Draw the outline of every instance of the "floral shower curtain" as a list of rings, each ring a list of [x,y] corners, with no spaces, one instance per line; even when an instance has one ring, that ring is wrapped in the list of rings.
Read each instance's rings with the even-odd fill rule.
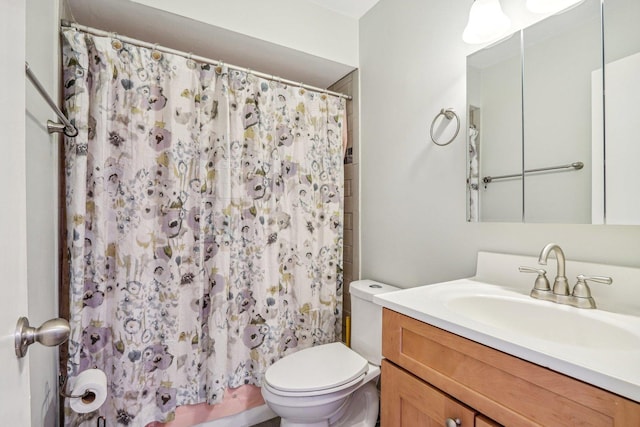
[[[468,130],[468,176],[467,183],[468,189],[467,193],[468,197],[468,211],[467,220],[471,222],[475,222],[480,220],[479,215],[479,146],[478,142],[479,132],[475,126],[470,126]]]
[[[344,100],[267,80],[240,71],[198,63],[186,58],[66,28],[63,32],[65,105],[80,134],[65,141],[67,244],[70,262],[70,305],[69,378],[89,368],[98,367],[107,373],[109,397],[99,412],[112,425],[143,426],[153,421],[172,421],[176,406],[202,402],[219,403],[226,388],[250,384],[261,385],[266,368],[284,355],[314,345],[338,340],[341,332],[342,262],[342,141]],[[67,425],[80,425],[99,414],[76,415],[67,408]]]

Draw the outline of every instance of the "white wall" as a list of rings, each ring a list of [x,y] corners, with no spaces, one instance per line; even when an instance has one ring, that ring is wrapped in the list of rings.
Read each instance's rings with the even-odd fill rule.
[[[361,124],[361,166],[362,276],[405,287],[469,276],[474,273],[476,251],[484,250],[536,255],[547,242],[556,241],[563,247],[568,258],[640,267],[640,226],[612,226],[539,224],[465,223],[465,142],[463,133],[448,147],[437,147],[429,141],[429,124],[442,107],[454,107],[465,124],[465,57],[476,48],[463,44],[461,37],[472,1],[446,2],[419,0],[382,0],[360,22]],[[502,0],[505,11],[516,18],[516,24],[524,22],[521,0]]]
[[[17,359],[14,348],[14,333],[18,317],[24,315],[27,309],[26,260],[25,176],[24,91],[24,67],[22,63],[24,59],[25,5],[22,0],[3,1],[0,16],[0,39],[6,42],[0,45],[1,62],[0,67],[0,80],[4,85],[0,93],[0,125],[3,137],[0,159],[0,179],[3,184],[2,205],[3,209],[0,213],[0,270],[2,297],[0,301],[0,376],[2,383],[0,387],[0,424],[8,426],[29,426],[29,358]]]
[[[152,7],[269,42],[348,65],[357,66],[358,58],[358,23],[357,19],[337,13],[312,3],[298,0],[180,0],[131,0],[137,3]]]
[[[71,19],[81,24],[205,57],[322,88],[327,88],[355,69],[358,62],[357,43],[358,37],[356,20],[301,0],[238,0],[234,1],[220,0],[159,1],[105,0],[96,1],[76,0],[65,0],[71,12]]]
[[[26,139],[27,253],[28,259],[27,264],[29,307],[28,316],[32,326],[38,326],[48,319],[58,317],[58,174],[58,153],[59,143],[57,135],[49,135],[46,130],[47,119],[57,120],[54,113],[28,80],[26,84]],[[26,0],[26,58],[33,72],[52,97],[57,103],[59,82],[58,1]],[[34,345],[29,350],[31,373],[31,425],[47,427],[56,426],[58,409],[57,378],[58,368],[57,349]]]

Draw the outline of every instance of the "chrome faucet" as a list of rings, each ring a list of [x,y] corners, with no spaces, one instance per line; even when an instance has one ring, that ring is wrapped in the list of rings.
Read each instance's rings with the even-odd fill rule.
[[[534,298],[561,304],[565,304],[580,308],[596,308],[595,301],[592,296],[587,281],[591,281],[609,285],[613,282],[610,277],[598,276],[587,276],[581,275],[577,276],[577,282],[570,294],[567,279],[565,275],[565,257],[561,248],[556,243],[549,243],[540,252],[538,263],[546,266],[549,254],[553,251],[555,254],[557,262],[557,271],[552,290],[546,277],[546,271],[530,267],[519,266],[519,272],[537,273],[538,275],[532,290],[530,296]]]
[[[566,296],[569,295],[569,288],[567,279],[565,275],[565,258],[564,253],[558,244],[554,243],[548,243],[542,250],[539,256],[538,263],[546,266],[548,257],[551,251],[555,252],[557,263],[557,273],[553,285],[553,293],[556,295],[562,295]]]

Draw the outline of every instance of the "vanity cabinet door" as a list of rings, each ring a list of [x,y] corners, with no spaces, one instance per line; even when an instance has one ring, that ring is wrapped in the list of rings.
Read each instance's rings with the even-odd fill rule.
[[[381,427],[433,427],[447,426],[446,422],[448,418],[453,420],[460,419],[460,427],[473,427],[476,413],[452,398],[400,368],[383,359],[382,366],[381,422]]]

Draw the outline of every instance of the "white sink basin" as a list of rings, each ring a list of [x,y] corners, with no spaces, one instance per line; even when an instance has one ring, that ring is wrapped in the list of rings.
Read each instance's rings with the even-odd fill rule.
[[[640,316],[610,312],[597,309],[582,309],[530,298],[528,289],[503,287],[468,279],[464,279],[434,285],[417,287],[375,296],[373,301],[385,307],[472,340],[595,385],[640,402]]]
[[[524,300],[520,294],[516,296],[500,295],[506,293],[502,288],[495,287],[496,295],[486,294],[454,297],[444,303],[453,312],[468,319],[525,336],[558,344],[596,349],[634,350],[640,348],[640,331],[628,331],[620,319],[612,319],[610,315],[602,316],[603,312],[574,308],[537,300],[530,298]]]

